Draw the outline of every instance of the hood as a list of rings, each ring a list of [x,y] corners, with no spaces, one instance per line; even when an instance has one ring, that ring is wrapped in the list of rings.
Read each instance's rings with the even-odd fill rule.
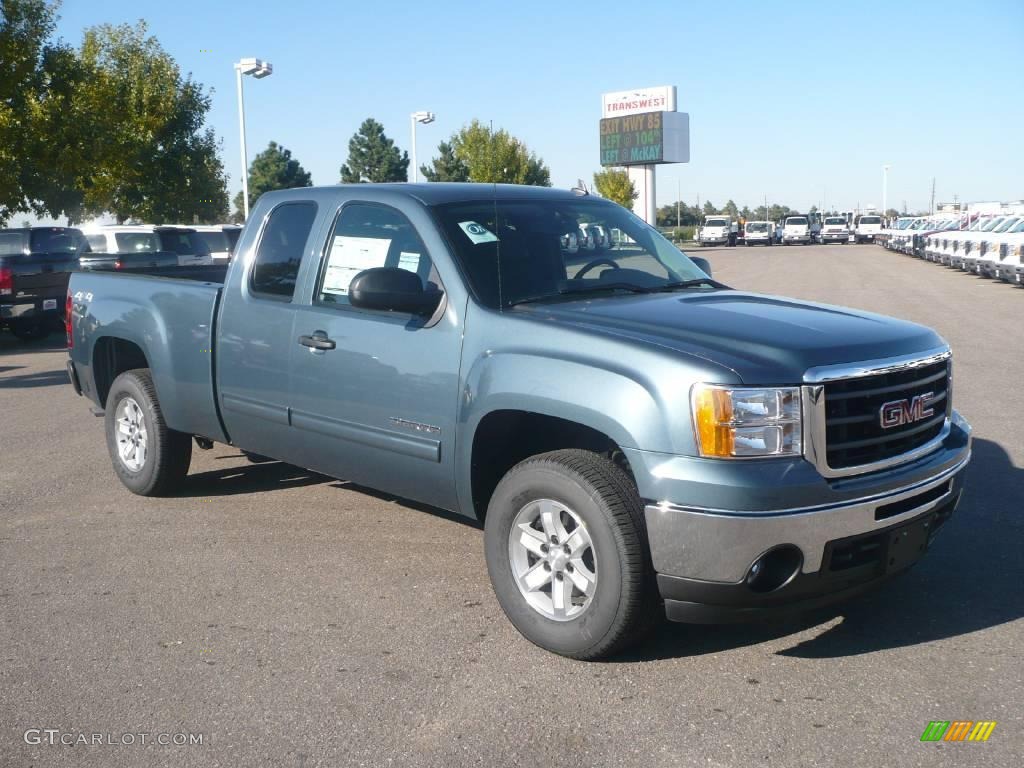
[[[933,350],[946,344],[939,335],[927,327],[879,315],[839,307],[732,290],[710,292],[690,292],[606,297],[551,304],[524,304],[515,308],[545,321],[569,324],[585,329],[696,356],[733,370],[746,385],[799,384],[806,370],[816,366],[867,361]]]

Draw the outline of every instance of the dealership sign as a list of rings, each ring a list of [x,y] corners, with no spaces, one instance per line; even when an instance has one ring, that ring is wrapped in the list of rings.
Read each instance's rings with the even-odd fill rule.
[[[602,166],[623,166],[689,162],[689,115],[685,113],[655,111],[618,117],[605,118],[600,121],[600,162]]]
[[[602,94],[602,118],[617,117],[655,111],[676,112],[676,86],[660,86],[654,87]]]

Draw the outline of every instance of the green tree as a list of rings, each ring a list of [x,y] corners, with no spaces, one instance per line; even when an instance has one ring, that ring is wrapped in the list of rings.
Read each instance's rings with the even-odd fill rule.
[[[523,184],[541,186],[550,186],[550,171],[540,158],[521,141],[502,129],[496,131],[474,120],[451,137],[451,142],[455,155],[463,161],[468,169],[470,180],[474,182]]]
[[[597,192],[602,196],[628,209],[632,208],[633,202],[638,198],[639,194],[625,169],[608,168],[594,174],[594,182]]]
[[[226,177],[219,153],[220,145],[212,129],[203,127],[211,103],[210,94],[188,76],[183,78],[176,62],[148,32],[145,22],[134,25],[102,25],[87,29],[75,65],[74,90],[42,105],[46,122],[58,138],[51,145],[64,159],[59,176],[81,194],[81,211],[89,216],[110,212],[120,221],[131,219],[156,223],[223,220],[228,213]]]
[[[372,118],[367,118],[349,141],[349,161],[341,166],[340,173],[342,183],[383,182],[402,182],[408,180],[409,157],[405,151],[400,153],[393,140],[385,135],[383,126]]]
[[[710,201],[706,201],[703,206],[703,215],[705,216],[717,214],[718,210]]]
[[[420,171],[429,182],[466,182],[470,180],[468,168],[461,158],[457,156],[451,142],[441,141],[438,146],[438,156],[432,159],[430,166],[424,165],[420,166]]]
[[[250,209],[261,195],[269,191],[299,187],[307,187],[312,185],[311,176],[292,155],[291,151],[271,140],[266,149],[255,157],[249,167],[248,179],[249,201]],[[235,212],[233,218],[238,221],[244,220],[242,191],[239,191],[234,199]]]
[[[42,0],[0,0],[0,227],[16,212],[42,211],[36,200],[47,175],[46,169],[34,159],[33,146],[41,131],[37,118],[37,106],[44,97],[53,58],[61,49],[46,43],[55,26],[56,5]]]
[[[732,220],[737,220],[739,217],[739,211],[735,202],[730,198],[721,212],[726,215]]]

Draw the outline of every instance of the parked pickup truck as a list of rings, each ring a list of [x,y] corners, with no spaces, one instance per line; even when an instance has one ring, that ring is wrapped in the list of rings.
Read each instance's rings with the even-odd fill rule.
[[[78,252],[83,242],[82,234],[78,229],[58,227],[0,229],[0,328],[7,327],[17,337],[23,339],[39,338],[48,334],[52,326],[58,327],[64,316],[67,290],[70,272],[78,267]]]
[[[222,443],[483,521],[486,563],[498,601],[519,632],[543,648],[581,660],[608,656],[638,638],[657,616],[708,624],[777,615],[843,599],[876,585],[916,562],[957,506],[971,449],[971,429],[950,403],[950,347],[929,328],[873,314],[730,289],[630,212],[607,200],[546,188],[438,183],[301,188],[267,193],[257,202],[222,282],[107,273],[75,273],[70,284],[69,373],[72,384],[102,414],[114,471],[126,488],[142,496],[186,492],[191,450]],[[619,234],[616,248],[594,255],[564,246],[584,222]]]

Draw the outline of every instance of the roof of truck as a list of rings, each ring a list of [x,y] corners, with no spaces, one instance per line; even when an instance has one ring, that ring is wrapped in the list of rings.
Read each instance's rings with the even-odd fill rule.
[[[427,205],[436,205],[454,202],[469,202],[483,200],[520,200],[524,199],[555,200],[604,199],[593,195],[580,194],[570,190],[524,185],[479,183],[430,182],[423,183],[345,184],[329,186],[296,188],[265,193],[266,197],[280,197],[288,199],[303,197],[314,199],[332,195],[340,191],[350,192],[356,190],[387,195],[406,195],[417,199]]]

